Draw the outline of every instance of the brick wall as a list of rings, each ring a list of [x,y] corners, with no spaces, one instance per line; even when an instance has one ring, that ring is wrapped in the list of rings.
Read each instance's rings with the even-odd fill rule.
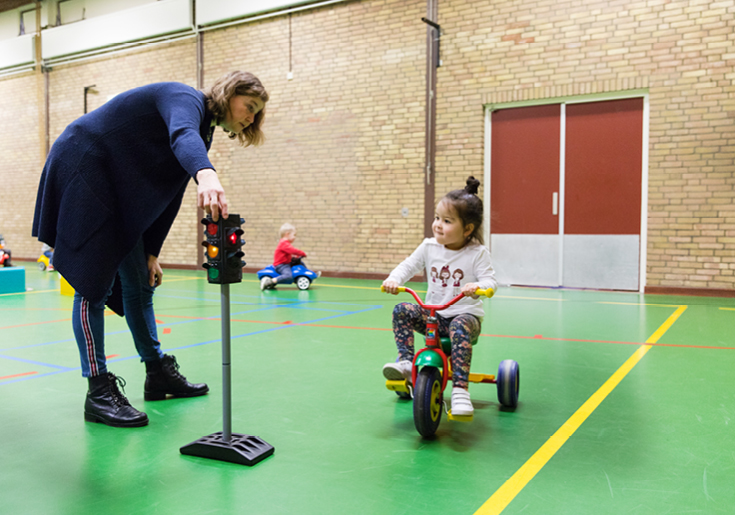
[[[735,276],[735,208],[732,201],[735,164],[735,71],[735,0],[716,2],[680,1],[591,1],[439,0],[439,22],[443,30],[437,92],[437,199],[447,191],[462,186],[467,175],[483,176],[484,104],[561,98],[635,90],[648,91],[650,103],[648,249],[646,284],[654,286],[732,289]],[[311,266],[325,271],[386,273],[417,246],[423,235],[424,100],[426,26],[419,19],[427,13],[425,0],[357,0],[204,33],[204,76],[206,85],[228,70],[245,69],[259,76],[270,93],[263,147],[242,149],[218,131],[210,155],[224,185],[233,210],[245,217],[246,262],[255,267],[270,263],[280,225],[288,220],[300,229],[296,245],[308,252]],[[89,96],[90,109],[100,105],[111,94],[151,82],[171,79],[195,85],[196,48],[192,40],[60,67],[50,71],[50,141],[82,111],[82,87],[96,83],[99,93]],[[28,236],[39,171],[33,74],[0,80],[1,156],[6,167],[0,190],[0,230],[17,256],[36,257],[41,246]],[[161,256],[164,263],[194,265],[200,237],[193,184]]]
[[[315,269],[337,272],[386,272],[411,252],[421,240],[423,210],[423,147],[425,56],[425,29],[420,19],[426,9],[423,0],[359,1],[293,14],[290,19],[291,56],[289,60],[289,16],[204,34],[206,84],[230,69],[245,69],[258,75],[271,95],[265,122],[266,144],[259,148],[240,149],[224,137],[217,136],[212,149],[232,206],[245,217],[246,260],[251,267],[270,263],[279,238],[278,230],[284,222],[293,222],[299,233],[294,244],[308,253],[307,262]],[[409,207],[409,217],[401,216],[401,208]],[[293,80],[287,80],[290,62]]]
[[[5,237],[7,248],[12,251],[13,257],[30,256],[36,258],[41,254],[41,244],[31,238],[30,234],[41,167],[41,150],[38,126],[39,122],[36,75],[32,72],[0,81],[0,160],[3,164],[0,174],[0,233]]]
[[[735,210],[733,189],[735,166],[735,72],[735,2],[649,0],[644,2],[616,1],[478,1],[439,0],[439,20],[443,28],[442,53],[444,64],[438,71],[437,160],[438,192],[461,185],[466,175],[483,173],[483,104],[622,91],[646,87],[650,96],[649,184],[647,286],[732,289],[735,278]]]

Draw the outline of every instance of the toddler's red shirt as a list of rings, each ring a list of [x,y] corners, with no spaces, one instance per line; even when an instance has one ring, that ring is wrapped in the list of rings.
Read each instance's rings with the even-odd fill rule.
[[[280,240],[274,254],[274,267],[286,263],[290,263],[292,256],[301,257],[305,257],[306,253],[292,246],[286,238]]]

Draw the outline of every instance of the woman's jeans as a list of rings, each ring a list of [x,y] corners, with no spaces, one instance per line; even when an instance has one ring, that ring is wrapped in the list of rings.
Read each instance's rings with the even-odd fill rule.
[[[146,256],[141,240],[131,253],[123,260],[118,271],[122,287],[123,304],[126,321],[132,334],[137,351],[143,361],[155,361],[163,357],[158,339],[152,298],[155,289],[148,282],[149,275]],[[80,354],[83,377],[96,376],[107,373],[104,343],[104,317],[105,301],[92,304],[75,291],[72,319],[73,328]]]

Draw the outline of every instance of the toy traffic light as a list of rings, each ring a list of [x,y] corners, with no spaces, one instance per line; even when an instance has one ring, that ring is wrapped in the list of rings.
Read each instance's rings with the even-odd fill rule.
[[[207,271],[207,279],[210,284],[228,284],[242,282],[242,268],[246,263],[241,259],[244,255],[240,247],[245,243],[241,238],[243,231],[240,226],[245,221],[236,214],[230,214],[227,219],[221,218],[215,223],[209,215],[200,222],[205,225],[204,233],[207,240],[201,243],[205,248],[206,262],[202,265]]]

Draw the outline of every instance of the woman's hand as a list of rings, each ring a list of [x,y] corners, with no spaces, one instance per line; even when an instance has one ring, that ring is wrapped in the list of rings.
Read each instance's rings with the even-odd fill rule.
[[[386,279],[382,284],[382,285],[387,293],[391,293],[391,294],[395,295],[399,294],[398,289],[400,285],[395,281]]]
[[[156,256],[148,255],[147,262],[148,269],[149,273],[149,285],[152,287],[156,287],[162,285],[162,280],[163,272],[161,267]]]
[[[219,180],[215,171],[211,169],[202,169],[197,173],[196,178],[198,183],[197,194],[197,206],[205,210],[207,214],[211,214],[213,221],[217,221],[221,212],[223,218],[227,218],[229,214],[228,205],[223,188]]]
[[[476,290],[479,289],[479,285],[475,283],[468,283],[463,286],[461,291],[464,296],[468,296],[474,298],[472,299],[476,299],[480,297],[479,296],[475,294]]]

